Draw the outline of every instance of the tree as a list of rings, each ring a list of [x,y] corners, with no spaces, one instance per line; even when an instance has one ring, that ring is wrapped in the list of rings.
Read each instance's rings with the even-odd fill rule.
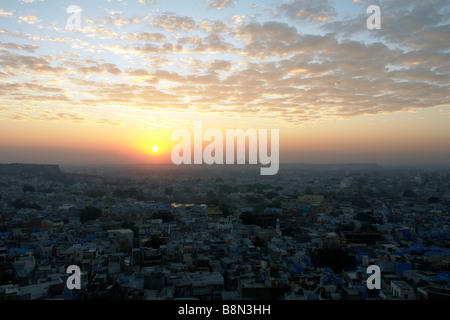
[[[158,249],[162,245],[166,244],[166,242],[158,236],[156,235],[152,235],[150,239],[143,243],[143,246],[146,247]]]
[[[142,190],[139,190],[135,188],[128,188],[126,189],[115,189],[113,193],[114,193],[115,196],[122,198],[136,198],[139,202],[139,200],[143,200],[144,197],[143,192]]]
[[[247,225],[250,224],[256,224],[256,217],[253,213],[249,212],[245,212],[240,215],[240,219],[241,218],[243,224]]]
[[[294,237],[294,233],[292,228],[286,228],[282,230],[282,235],[285,236],[289,236]]]
[[[231,214],[231,210],[229,205],[223,202],[222,202],[219,207],[222,212],[222,216],[225,217],[229,216]]]
[[[418,198],[418,195],[413,191],[409,189],[405,189],[403,193],[403,197],[412,198]]]
[[[116,251],[121,252],[129,252],[129,249],[128,240],[125,238],[121,239],[120,239],[117,244],[118,244],[118,247]]]
[[[352,197],[351,200],[352,204],[358,207],[363,208],[369,208],[370,206],[366,199],[359,197]]]
[[[327,248],[323,249],[319,249],[315,251],[311,255],[311,261],[315,266],[325,268],[330,268],[336,273],[341,273],[342,269],[346,269],[352,267],[354,263],[354,257],[350,256],[346,251],[340,248]]]
[[[184,188],[184,192],[187,193],[192,193],[192,188],[187,186],[185,187]]]
[[[354,231],[355,229],[355,224],[354,222],[350,222],[346,224],[339,223],[336,228],[335,230],[337,234],[338,233],[345,231]]]
[[[332,300],[332,298],[331,293],[326,290],[325,288],[321,287],[320,286],[319,290],[321,298],[325,300]]]
[[[271,188],[271,186],[270,185],[266,185],[258,183],[254,183],[256,184],[249,184],[245,185],[245,189],[250,192],[261,193],[263,193],[263,190],[266,189]]]
[[[439,198],[435,196],[430,196],[432,197],[429,197],[427,201],[429,205],[430,204],[435,203],[439,203],[440,201],[440,199]]]
[[[219,190],[224,193],[232,193],[237,192],[240,190],[237,187],[228,185],[226,184],[223,184],[219,185]]]
[[[10,283],[15,283],[15,280],[12,274],[8,272],[1,272],[0,275],[0,285],[6,285]]]
[[[361,232],[373,232],[377,231],[377,228],[369,221],[365,221],[362,225],[360,229]]]
[[[311,187],[309,186],[307,186],[304,191],[304,194],[309,195],[315,194],[314,193]]]
[[[102,214],[102,210],[99,208],[98,208],[91,206],[85,206],[80,212],[80,221],[83,223],[87,221],[94,220],[101,216]]]
[[[265,209],[265,204],[263,203],[259,203],[253,206],[253,208],[254,212],[257,213],[263,213]]]
[[[160,210],[158,211],[153,213],[152,215],[152,219],[160,219],[164,222],[170,222],[174,220],[173,214],[170,211],[166,210]]]
[[[9,203],[9,204],[17,209],[29,208],[34,209],[40,210],[42,209],[41,206],[35,203],[31,203],[22,199],[18,198],[20,199],[15,199],[15,200]]]
[[[265,196],[267,199],[271,199],[271,200],[279,195],[277,192],[274,191],[270,191],[266,193]]]
[[[264,240],[258,236],[256,236],[253,241],[253,245],[256,247],[266,247],[266,244]]]
[[[138,237],[139,229],[140,228],[133,223],[135,222],[127,221],[123,221],[121,224],[121,228],[128,229],[132,230],[135,238]]]
[[[53,188],[42,188],[44,189],[40,189],[39,192],[44,193],[53,193],[57,190]]]
[[[359,212],[361,213],[357,213],[354,218],[359,221],[364,222],[372,222],[372,218],[370,214],[366,212]]]
[[[258,203],[264,202],[264,198],[260,196],[246,195],[246,201],[249,203],[257,204]]]
[[[270,207],[275,208],[281,208],[282,204],[280,200],[278,199],[274,200],[273,200],[270,206]]]
[[[208,190],[206,194],[206,204],[209,206],[217,206],[219,205],[219,201],[216,194],[213,190]]]
[[[24,184],[22,187],[22,191],[25,192],[35,192],[35,190],[34,186],[33,186],[29,184]]]

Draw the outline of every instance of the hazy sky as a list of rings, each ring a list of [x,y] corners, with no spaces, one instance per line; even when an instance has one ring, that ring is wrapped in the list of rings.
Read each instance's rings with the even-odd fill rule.
[[[62,0],[2,0],[0,4],[0,163],[18,162],[63,164],[169,162],[169,153],[175,142],[170,141],[171,133],[178,128],[192,129],[194,120],[202,120],[204,128],[280,129],[280,162],[367,162],[450,163],[450,2],[446,0],[425,1],[393,0],[382,1],[348,0],[233,1],[229,0],[106,0],[102,1]],[[381,8],[381,30],[368,30],[366,8],[374,4]],[[72,5],[80,6],[80,29],[67,28],[68,17],[67,8]],[[158,152],[151,151],[157,145]]]

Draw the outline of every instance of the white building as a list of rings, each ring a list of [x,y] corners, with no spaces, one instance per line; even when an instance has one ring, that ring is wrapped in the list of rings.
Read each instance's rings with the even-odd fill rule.
[[[403,281],[395,280],[391,282],[392,292],[394,298],[399,298],[403,300],[415,300],[415,294],[414,289],[405,282]]]

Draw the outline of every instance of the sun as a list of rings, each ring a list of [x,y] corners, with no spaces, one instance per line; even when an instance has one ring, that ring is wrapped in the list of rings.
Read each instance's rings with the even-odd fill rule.
[[[153,146],[152,149],[152,151],[156,153],[156,151],[157,153],[159,149],[158,146]]]

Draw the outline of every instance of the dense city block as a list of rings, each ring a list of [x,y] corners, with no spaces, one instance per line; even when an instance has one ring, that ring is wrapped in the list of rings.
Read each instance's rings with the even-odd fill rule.
[[[0,300],[73,299],[120,299],[163,300],[186,299],[213,300],[429,300],[450,298],[450,234],[449,229],[450,169],[439,167],[387,167],[374,164],[332,165],[313,165],[301,164],[281,165],[276,177],[259,175],[259,167],[245,165],[176,167],[163,165],[92,167],[60,167],[56,165],[32,165],[13,164],[0,166]],[[368,289],[366,283],[369,265],[379,266],[381,271],[381,289]],[[81,289],[68,289],[66,281],[70,275],[66,269],[72,265],[80,266],[81,274]]]

